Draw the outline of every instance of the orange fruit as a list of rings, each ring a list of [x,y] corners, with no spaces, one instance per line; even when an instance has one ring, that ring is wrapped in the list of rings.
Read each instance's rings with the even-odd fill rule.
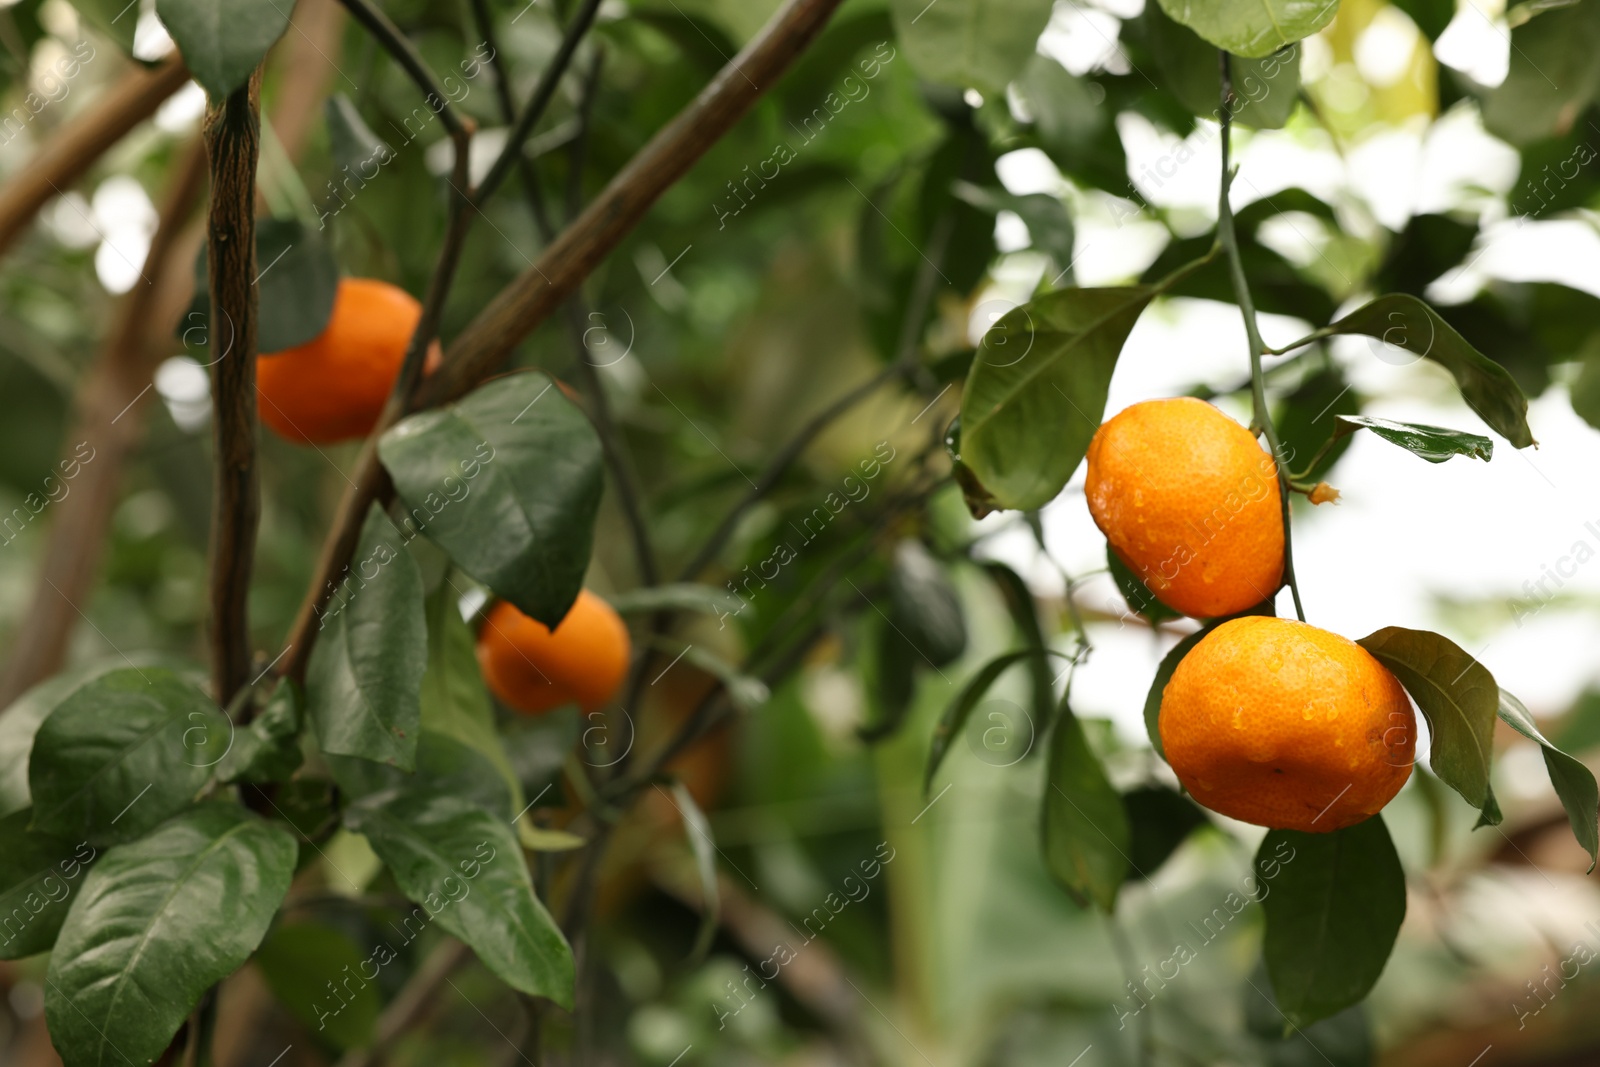
[[[1235,614],[1269,599],[1282,585],[1284,546],[1280,494],[1275,463],[1247,429],[1210,404],[1194,398],[1173,398],[1134,404],[1099,427],[1087,450],[1086,496],[1092,517],[1119,558],[1138,574],[1158,599],[1183,614],[1204,618]]]
[[[601,598],[584,589],[554,632],[503,600],[491,609],[477,637],[476,652],[486,683],[495,696],[508,706],[527,714],[539,714],[574,702],[588,713],[610,702],[625,676],[632,648],[628,631],[620,616]]]
[[[1274,828],[1326,833],[1359,822],[1378,812],[1405,784],[1414,762],[1416,727],[1413,710],[1399,681],[1369,653],[1346,638],[1297,621],[1249,615],[1224,623],[1206,635],[1180,662],[1163,692],[1158,727],[1166,758],[1184,786],[1204,806],[1238,820]]]
[[[421,316],[421,305],[410,294],[391,284],[374,279],[344,278],[339,282],[331,318],[322,333],[304,345],[260,356],[257,362],[258,409],[262,422],[286,439],[299,443],[325,443],[367,436],[375,426],[403,362],[404,354]],[[425,365],[425,374],[437,367],[441,355],[436,341],[430,346]]]

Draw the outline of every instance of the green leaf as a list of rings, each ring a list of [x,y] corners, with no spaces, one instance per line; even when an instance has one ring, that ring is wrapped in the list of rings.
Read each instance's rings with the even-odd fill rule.
[[[1592,62],[1596,51],[1600,51],[1600,10],[1594,4],[1580,3],[1533,17],[1512,30],[1508,73],[1502,83],[1487,93],[1482,104],[1483,123],[1490,133],[1519,147],[1568,132],[1600,92],[1600,66]]]
[[[135,31],[140,13],[140,5],[126,0],[80,0],[73,4],[74,10],[97,31],[120,46],[123,51],[131,55],[135,37]]]
[[[1475,349],[1431,307],[1417,298],[1406,294],[1392,294],[1375,299],[1326,328],[1326,333],[1365,335],[1409,351],[1417,358],[1429,358],[1452,374],[1467,405],[1491,427],[1519,449],[1535,443],[1526,420],[1527,399],[1507,371]]]
[[[1364,1005],[1358,1004],[1308,1026],[1285,1034],[1285,1019],[1272,994],[1271,980],[1262,961],[1249,978],[1244,991],[1246,1027],[1258,1040],[1265,1055],[1264,1067],[1374,1067],[1375,1054],[1370,1022]]]
[[[1184,637],[1163,657],[1150,686],[1144,706],[1144,717],[1152,747],[1164,760],[1164,750],[1159,731],[1159,718],[1161,703],[1165,688],[1182,659],[1209,633],[1209,628],[1204,628]]]
[[[518,839],[524,849],[531,851],[548,852],[565,852],[585,847],[588,843],[585,838],[564,830],[538,826],[529,818],[524,818],[517,823]]]
[[[1156,290],[1145,286],[1117,288],[1069,289],[1048,293],[1007,313],[985,334],[969,374],[962,400],[962,460],[1001,507],[1032,511],[1053,501],[1081,462],[1103,416],[1110,379],[1125,339]]]
[[[417,795],[379,806],[355,805],[346,815],[352,829],[366,836],[403,891],[424,914],[471,947],[489,970],[519,991],[549,998],[571,1011],[573,1003],[574,968],[571,951],[556,924],[535,895],[514,831],[505,821],[458,797]]]
[[[1220,49],[1245,57],[1263,57],[1313,34],[1331,22],[1338,10],[1338,0],[1160,0],[1160,5],[1168,15]]]
[[[1194,830],[1209,824],[1209,820],[1201,808],[1183,794],[1163,786],[1152,785],[1134,789],[1123,795],[1130,830],[1129,857],[1129,875],[1150,879]]]
[[[1396,940],[1406,909],[1405,875],[1383,819],[1378,816],[1328,834],[1272,829],[1262,841],[1256,863],[1281,861],[1281,870],[1262,900],[1266,918],[1263,952],[1279,1008],[1290,1025],[1300,1028],[1335,1014],[1364,999],[1380,975]]]
[[[954,738],[961,733],[972,710],[996,680],[1008,667],[1033,654],[1029,648],[1002,654],[988,662],[973,675],[943,712],[932,737],[924,783],[925,794],[931,787],[932,781]]]
[[[257,290],[260,308],[257,345],[258,351],[267,356],[309,342],[325,330],[331,317],[339,282],[339,270],[331,247],[321,233],[293,219],[263,218],[256,225]],[[209,298],[207,292],[207,252],[202,245],[195,262],[196,289],[192,312],[209,317]]]
[[[1179,613],[1158,600],[1139,576],[1130,569],[1107,543],[1106,556],[1108,569],[1119,591],[1131,610],[1153,624],[1182,617]]]
[[[980,187],[968,182],[958,181],[951,188],[955,196],[992,216],[1006,210],[1017,215],[1027,227],[1032,248],[1050,255],[1056,266],[1052,276],[1067,270],[1074,260],[1075,229],[1063,203],[1058,197],[1043,193],[1013,194],[1003,188]]]
[[[1032,732],[1036,734],[1047,730],[1055,707],[1054,679],[1049,659],[1053,653],[1049,648],[1039,621],[1037,607],[1032,592],[1020,575],[1004,564],[991,561],[982,564],[982,568],[994,583],[1025,646],[1030,651],[1029,668],[1032,697]]]
[[[743,606],[741,599],[724,588],[694,583],[673,583],[650,587],[643,587],[609,597],[607,602],[620,614],[648,614],[663,610],[700,612],[719,616],[737,613]]]
[[[687,841],[694,859],[702,896],[701,920],[690,956],[691,960],[702,960],[708,952],[717,929],[720,912],[720,898],[717,879],[716,848],[709,823],[683,782],[673,781],[669,796],[683,820]]]
[[[335,93],[327,99],[325,112],[331,152],[334,161],[343,168],[356,168],[355,173],[359,174],[362,164],[388,162],[394,151],[372,131],[348,96],[343,93]]]
[[[1170,19],[1158,4],[1147,4],[1136,23],[1156,61],[1156,71],[1167,89],[1193,114],[1220,122],[1222,110],[1218,51],[1188,28]],[[1280,128],[1285,125],[1296,104],[1300,88],[1299,57],[1297,50],[1282,54],[1269,54],[1259,58],[1236,58],[1231,65],[1231,80],[1238,103],[1232,121],[1258,128]]]
[[[226,751],[229,723],[210,698],[175,672],[163,668],[113,670],[78,688],[55,708],[38,729],[29,763],[29,783],[33,802],[34,830],[97,844],[135,838],[190,804]]]
[[[360,757],[410,770],[415,764],[420,718],[419,686],[428,663],[423,584],[419,569],[403,545],[400,534],[376,503],[369,508],[349,573],[320,617],[322,629],[307,668],[307,703],[320,747],[324,753]]]
[[[602,489],[602,455],[599,440],[584,414],[543,373],[527,372],[498,377],[449,407],[412,415],[384,434],[379,445],[380,455],[415,523],[448,553],[458,566],[525,613],[554,629],[577,598],[590,557],[594,522]]]
[[[272,46],[288,27],[291,5],[273,0],[157,0],[155,10],[176,44],[195,80],[201,84],[213,101],[219,101],[244,84]]]
[[[1490,461],[1493,453],[1493,443],[1489,438],[1456,430],[1423,424],[1408,423],[1360,415],[1341,415],[1336,417],[1333,437],[1335,441],[1353,434],[1361,428],[1370,429],[1375,435],[1410,452],[1431,463],[1442,463],[1457,455]]]
[[[420,717],[422,729],[449,736],[482,754],[505,784],[511,813],[521,810],[523,803],[522,790],[494,722],[492,707],[476,660],[474,633],[460,615],[454,584],[446,580],[427,602],[428,665],[421,682]]]
[[[108,662],[91,668],[59,674],[36,685],[22,694],[0,714],[0,815],[7,815],[28,807],[31,802],[28,784],[28,767],[35,736],[41,723],[65,698],[90,681],[115,668]]]
[[[919,76],[926,80],[960,88],[974,88],[987,95],[999,95],[1035,51],[1036,42],[1048,22],[1052,8],[1051,0],[940,0],[932,5],[923,0],[891,0],[890,7],[897,38]]]
[[[279,681],[261,712],[244,729],[235,731],[232,747],[218,766],[218,778],[224,782],[246,782],[259,784],[288,781],[301,764],[300,732],[304,718],[304,693],[292,679],[284,678]]]
[[[76,894],[83,884],[82,874],[98,855],[90,844],[31,832],[27,829],[33,813],[25,808],[0,819],[0,856],[5,860],[0,870],[0,959],[19,959],[51,949]]]
[[[1453,642],[1434,632],[1388,627],[1356,641],[1396,676],[1428,720],[1432,739],[1429,762],[1434,773],[1476,808],[1484,808],[1487,799],[1494,723],[1499,703],[1499,689],[1489,671]]]
[[[1559,749],[1539,731],[1531,714],[1519,699],[1500,688],[1497,711],[1500,718],[1523,736],[1540,746],[1551,782],[1567,813],[1574,836],[1591,856],[1591,874],[1600,856],[1600,788],[1593,773],[1580,761]]]
[[[887,615],[893,627],[909,641],[922,661],[935,668],[942,667],[959,658],[966,649],[967,632],[958,595],[950,580],[920,541],[905,538],[895,547],[888,580],[890,599]]]
[[[453,736],[426,727],[421,730],[417,745],[415,771],[409,771],[363,759],[330,755],[326,758],[335,780],[348,797],[359,800],[370,798],[376,804],[400,796],[451,795],[468,801],[490,812],[508,819],[521,809],[513,804],[514,797],[520,797],[520,785],[515,795],[490,758],[477,748]]]
[[[261,945],[253,960],[279,1003],[305,1027],[343,1050],[370,1044],[374,1026],[384,1005],[379,987],[367,979],[363,969],[383,964],[386,943],[366,954],[344,931],[323,923],[303,922],[278,925]],[[330,980],[340,992],[337,997],[326,989]]]
[[[49,964],[44,1001],[51,1039],[67,1067],[150,1063],[161,1054],[204,992],[240,967],[258,946],[289,887],[297,856],[295,836],[229,803],[210,803],[184,812],[137,841],[109,849],[90,872],[68,914]]]
[[[1117,893],[1129,872],[1130,830],[1126,808],[1087,742],[1081,724],[1063,700],[1052,734],[1041,822],[1045,866],[1079,903],[1096,902],[1108,915],[1114,911]]]

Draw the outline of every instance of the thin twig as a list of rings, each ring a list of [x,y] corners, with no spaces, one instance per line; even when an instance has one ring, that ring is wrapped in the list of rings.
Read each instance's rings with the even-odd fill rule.
[[[458,139],[470,133],[473,121],[457,113],[418,51],[396,24],[370,0],[340,0],[343,4],[402,68],[423,92],[426,104],[437,114],[450,136]]]
[[[1266,349],[1258,329],[1255,309],[1238,246],[1230,200],[1230,190],[1233,176],[1230,167],[1232,115],[1235,107],[1228,52],[1219,53],[1221,79],[1221,173],[1219,203],[1218,238],[1227,256],[1234,290],[1243,317],[1249,347],[1253,409],[1252,426],[1264,434],[1278,476],[1284,543],[1284,580],[1289,585],[1298,618],[1303,622],[1305,617],[1293,565],[1290,523],[1290,489],[1277,434],[1265,396],[1262,357]]]
[[[210,555],[212,679],[215,699],[225,707],[249,678],[251,650],[248,598],[260,509],[259,473],[256,466],[257,426],[255,362],[258,307],[256,280],[254,200],[260,139],[259,106],[260,68],[243,86],[209,107],[204,131],[212,188],[208,222],[208,261],[210,304],[209,340],[218,354],[212,363],[214,491]]]
[[[635,226],[654,203],[746,113],[761,93],[757,85],[771,85],[820,32],[842,0],[788,0],[768,24],[671,123],[647,144],[525,273],[508,285],[451,345],[440,369],[422,382],[414,407],[432,407],[464,394],[494,372],[513,347],[545,321]],[[348,496],[323,547],[316,573],[289,638],[293,657],[302,664],[315,640],[315,614],[352,555],[367,504],[381,496],[389,482],[373,449],[364,450],[352,480],[357,486]],[[375,436],[388,428],[380,422]]]
[[[24,231],[40,209],[78,181],[98,159],[189,81],[189,71],[176,56],[151,69],[135,65],[117,81],[105,88],[100,97],[64,126],[0,188],[0,255]]]
[[[476,194],[477,202],[481,203],[493,194],[519,159],[523,158],[523,146],[547,108],[579,44],[591,25],[602,0],[585,0],[565,30],[559,46],[542,72],[528,103],[517,118],[504,147],[482,182]]]
[[[376,1021],[373,1043],[365,1048],[351,1050],[337,1061],[336,1067],[367,1067],[382,1062],[397,1039],[408,1029],[438,1005],[440,989],[454,970],[467,960],[469,953],[467,947],[459,941],[448,938],[425,958],[400,991],[388,1004]]]

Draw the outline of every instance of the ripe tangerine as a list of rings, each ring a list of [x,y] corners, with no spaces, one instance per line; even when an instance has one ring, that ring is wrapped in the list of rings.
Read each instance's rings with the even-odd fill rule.
[[[616,693],[627,670],[632,647],[627,628],[618,614],[601,598],[584,589],[554,632],[507,602],[499,602],[489,612],[477,637],[476,652],[486,683],[497,698],[511,708],[529,714],[540,714],[574,702],[586,713],[606,705]]]

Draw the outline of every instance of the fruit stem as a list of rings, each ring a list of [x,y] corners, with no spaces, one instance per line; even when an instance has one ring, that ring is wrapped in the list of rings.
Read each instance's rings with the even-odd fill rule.
[[[1229,53],[1219,51],[1221,86],[1221,171],[1219,199],[1218,242],[1227,256],[1234,290],[1242,315],[1249,345],[1252,399],[1252,430],[1263,434],[1274,461],[1280,486],[1280,499],[1284,540],[1284,580],[1291,590],[1297,617],[1304,623],[1305,615],[1293,565],[1290,525],[1290,487],[1284,468],[1280,444],[1266,400],[1261,356],[1267,351],[1260,335],[1254,305],[1239,250],[1229,195],[1233,176],[1231,166],[1231,118],[1237,105],[1232,86]]]

